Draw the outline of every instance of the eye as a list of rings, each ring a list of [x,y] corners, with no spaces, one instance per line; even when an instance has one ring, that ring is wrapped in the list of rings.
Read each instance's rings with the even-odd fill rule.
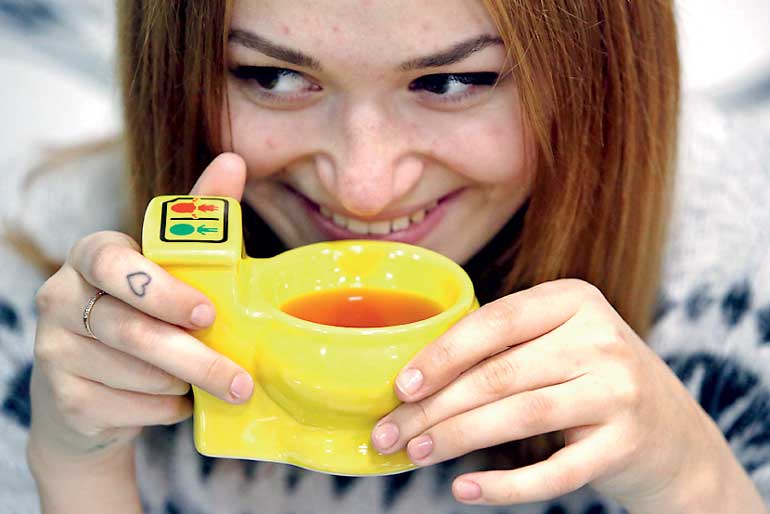
[[[409,91],[425,92],[430,95],[432,100],[457,102],[475,94],[488,87],[495,85],[498,80],[499,74],[494,72],[477,72],[473,73],[451,74],[436,74],[423,76],[410,83]]]
[[[275,67],[245,66],[238,66],[231,70],[231,74],[236,78],[249,84],[260,97],[268,100],[283,101],[301,99],[306,94],[321,90],[320,86],[308,80],[302,73],[287,69]]]

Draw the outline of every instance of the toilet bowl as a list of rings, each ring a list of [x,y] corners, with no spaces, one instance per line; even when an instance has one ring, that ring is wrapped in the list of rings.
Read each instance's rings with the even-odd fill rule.
[[[421,349],[478,306],[471,281],[459,265],[439,254],[416,246],[396,242],[365,240],[333,241],[302,246],[268,259],[253,259],[244,253],[240,204],[226,197],[163,196],[152,199],[145,214],[142,245],[144,255],[178,278],[206,294],[216,308],[217,318],[210,328],[192,332],[199,340],[238,363],[254,377],[255,391],[247,402],[234,406],[194,386],[194,438],[197,451],[208,456],[251,459],[287,463],[322,472],[353,476],[393,474],[415,468],[404,451],[382,456],[371,446],[371,430],[376,422],[400,403],[394,392],[394,379],[403,366]],[[414,323],[384,327],[354,328],[319,324],[289,315],[280,306],[299,296],[341,288],[388,290],[418,294],[441,305],[441,313]]]

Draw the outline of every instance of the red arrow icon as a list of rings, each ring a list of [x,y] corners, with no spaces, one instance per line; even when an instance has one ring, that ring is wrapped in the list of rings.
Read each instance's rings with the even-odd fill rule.
[[[216,211],[218,210],[218,206],[210,204],[203,204],[197,206],[199,211],[204,212],[209,212]]]

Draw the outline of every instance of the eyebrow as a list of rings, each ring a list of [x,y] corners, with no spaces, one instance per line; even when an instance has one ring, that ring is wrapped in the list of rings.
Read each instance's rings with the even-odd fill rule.
[[[446,50],[430,55],[407,61],[401,64],[398,68],[401,71],[410,71],[425,68],[438,67],[445,66],[459,62],[467,58],[472,54],[481,50],[491,45],[503,45],[502,39],[498,37],[489,35],[483,35],[459,43]]]
[[[246,47],[260,52],[270,57],[317,71],[321,71],[321,66],[319,61],[298,51],[271,42],[255,33],[243,30],[230,30],[227,41],[239,44]]]
[[[425,68],[431,68],[445,66],[459,62],[490,45],[502,45],[503,41],[500,37],[488,35],[481,35],[456,44],[446,50],[433,54],[405,61],[396,68],[400,71],[405,72]],[[270,57],[320,72],[322,68],[320,62],[316,59],[297,50],[274,43],[252,32],[235,28],[229,32],[228,41],[260,52]]]

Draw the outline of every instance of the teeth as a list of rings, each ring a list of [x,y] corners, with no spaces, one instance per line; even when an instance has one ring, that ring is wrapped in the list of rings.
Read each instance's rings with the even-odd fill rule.
[[[392,227],[393,231],[398,231],[406,229],[410,224],[410,219],[407,215],[393,220]]]
[[[426,210],[424,209],[412,214],[410,217],[411,222],[415,223],[419,223],[420,222],[424,219],[426,214]]]
[[[377,234],[382,235],[391,233],[391,222],[386,220],[382,221],[368,223],[368,232],[373,234]]]
[[[386,235],[392,232],[406,230],[412,223],[419,223],[425,219],[427,213],[437,206],[438,202],[435,200],[425,208],[415,212],[408,216],[404,216],[391,220],[378,221],[369,223],[331,212],[327,207],[321,206],[320,211],[323,216],[332,220],[337,225],[358,234],[369,234]]]
[[[353,219],[349,218],[347,220],[347,228],[352,232],[360,234],[368,234],[368,223]]]

